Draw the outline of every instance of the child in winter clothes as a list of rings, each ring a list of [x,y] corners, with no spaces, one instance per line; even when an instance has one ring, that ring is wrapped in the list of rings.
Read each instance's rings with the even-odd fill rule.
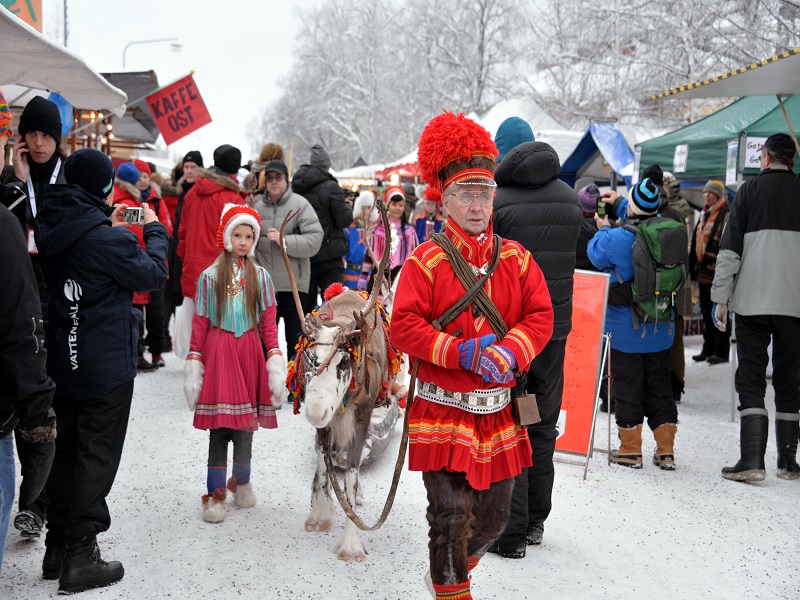
[[[260,217],[253,208],[227,203],[222,213],[217,239],[222,253],[212,266],[202,272],[198,281],[190,350],[184,368],[184,387],[189,407],[195,410],[194,427],[210,430],[207,487],[207,493],[203,498],[203,519],[209,522],[221,522],[225,516],[225,500],[228,489],[234,493],[237,507],[253,507],[256,501],[250,481],[250,465],[253,432],[260,426],[270,429],[278,427],[275,411],[286,397],[286,363],[279,348],[277,333],[275,296],[270,275],[253,261],[255,243],[260,235]],[[228,441],[233,441],[233,475],[226,483]],[[267,351],[266,369],[262,343]]]

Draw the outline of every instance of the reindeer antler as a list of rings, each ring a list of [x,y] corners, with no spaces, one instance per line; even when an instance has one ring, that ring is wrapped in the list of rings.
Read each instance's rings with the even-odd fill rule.
[[[301,211],[297,210],[290,210],[284,219],[279,232],[279,244],[289,278],[293,296],[301,325],[301,329],[305,332],[305,316],[303,308],[300,301],[298,289],[291,265],[286,250],[284,238],[284,231],[289,221]]]
[[[391,231],[387,212],[381,199],[377,197],[376,201],[377,207],[382,219],[386,242],[383,251],[373,282],[373,286],[366,305],[361,312],[361,316],[362,320],[374,307],[387,269],[389,265],[391,250]]]

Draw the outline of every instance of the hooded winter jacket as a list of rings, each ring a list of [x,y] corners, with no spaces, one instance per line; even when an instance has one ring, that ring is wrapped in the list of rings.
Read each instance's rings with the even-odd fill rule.
[[[273,203],[268,197],[261,195],[255,197],[254,207],[261,217],[261,234],[256,247],[256,261],[270,273],[276,293],[292,291],[289,278],[280,248],[266,236],[270,228],[280,230],[284,219],[290,211],[297,211],[287,225],[284,235],[287,252],[299,292],[308,293],[310,277],[310,260],[319,250],[323,237],[323,231],[316,213],[312,207],[304,197],[293,192],[291,188],[287,189],[277,203]]]
[[[155,222],[143,226],[146,251],[140,248],[135,234],[122,227],[113,227],[103,210],[104,203],[76,185],[55,184],[45,190],[45,201],[35,220],[35,237],[47,287],[52,290],[49,308],[50,316],[47,333],[48,373],[56,384],[59,394],[78,399],[99,398],[135,378],[137,363],[137,341],[141,313],[132,307],[134,290],[151,291],[159,289],[166,279],[167,230],[163,224]]]
[[[558,178],[561,169],[558,155],[552,147],[542,142],[525,142],[510,150],[497,167],[495,178],[498,185],[494,206],[494,231],[504,238],[516,241],[529,251],[545,276],[554,311],[553,340],[565,339],[572,329],[572,299],[577,239],[582,224],[582,213],[577,193],[569,186]]]
[[[346,203],[344,191],[339,185],[336,179],[327,171],[316,166],[302,165],[292,179],[292,191],[303,196],[315,210],[324,233],[321,246],[317,254],[312,257],[311,262],[315,263],[343,257],[348,253],[349,243],[344,231],[352,223],[353,217],[352,207]]]
[[[184,198],[180,219],[177,251],[182,263],[181,285],[184,297],[195,298],[197,283],[201,273],[213,263],[221,252],[217,242],[217,234],[224,205],[230,203],[244,205],[244,200],[239,185],[233,178],[215,167],[200,171],[194,185]]]

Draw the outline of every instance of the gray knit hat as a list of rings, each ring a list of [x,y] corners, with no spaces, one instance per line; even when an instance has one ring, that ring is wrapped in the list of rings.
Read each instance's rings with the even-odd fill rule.
[[[329,169],[331,166],[331,158],[329,154],[322,146],[317,144],[311,147],[310,160],[310,165],[318,167],[325,170]]]

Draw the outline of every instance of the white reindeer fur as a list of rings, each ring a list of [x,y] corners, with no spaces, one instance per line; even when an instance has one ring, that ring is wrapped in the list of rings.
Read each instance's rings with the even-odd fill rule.
[[[271,394],[272,407],[276,408],[280,407],[285,401],[288,395],[286,386],[287,370],[287,365],[283,355],[275,354],[267,360],[266,366],[268,377],[268,383]]]
[[[306,388],[305,401],[306,418],[315,427],[320,428],[328,426],[339,408],[343,396],[347,391],[350,381],[342,382],[337,379],[336,373],[338,365],[343,356],[342,352],[337,352],[326,369],[319,376],[313,377]],[[337,327],[322,327],[319,333],[318,345],[306,351],[315,353],[317,362],[322,361],[330,349],[336,334],[341,330]]]
[[[193,411],[197,404],[203,381],[204,373],[204,366],[201,360],[185,360],[183,372],[184,376],[184,389],[185,395],[189,409]]]
[[[251,483],[249,482],[245,484],[238,484],[234,493],[235,501],[236,506],[242,508],[252,508],[256,503],[256,497]]]
[[[224,501],[219,501],[212,497],[203,505],[203,519],[207,522],[214,523],[218,523],[223,521],[226,515],[226,510]]]

